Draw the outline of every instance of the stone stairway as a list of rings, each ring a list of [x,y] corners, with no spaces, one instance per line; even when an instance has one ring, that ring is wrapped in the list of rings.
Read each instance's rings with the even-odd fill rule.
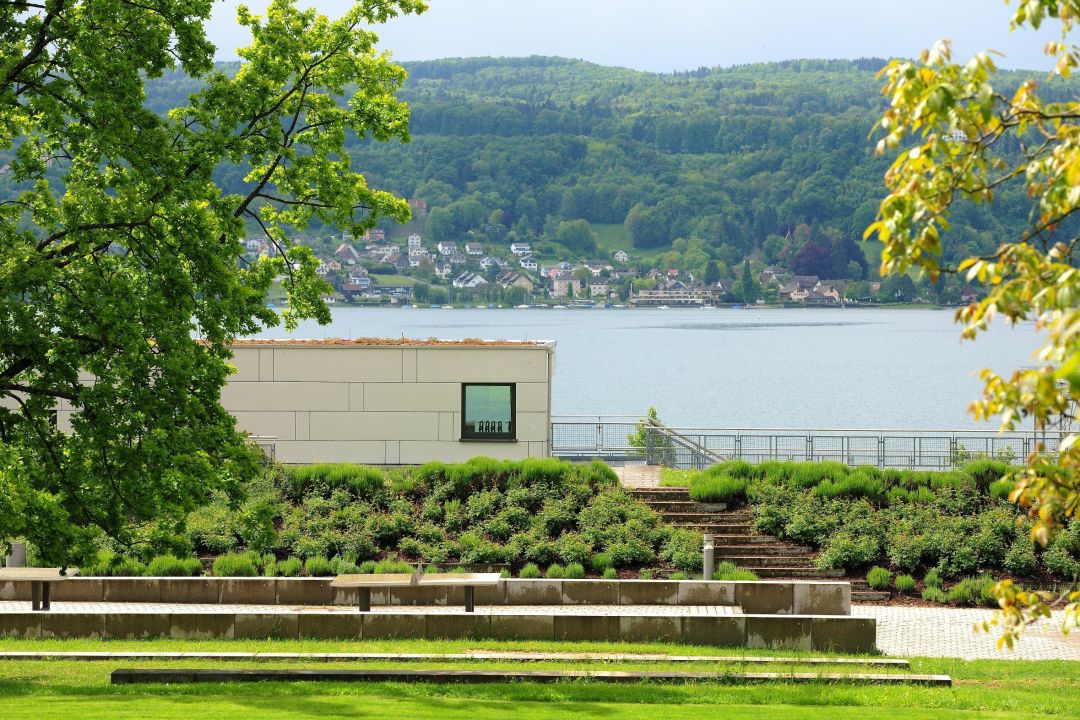
[[[690,500],[687,488],[631,488],[631,494],[659,513],[664,521],[674,526],[715,535],[717,561],[726,560],[755,573],[761,578],[809,579],[843,577],[844,570],[819,570],[814,565],[815,552],[810,548],[785,542],[755,530],[748,510],[729,510],[722,504],[696,503]],[[857,599],[853,586],[853,601]]]

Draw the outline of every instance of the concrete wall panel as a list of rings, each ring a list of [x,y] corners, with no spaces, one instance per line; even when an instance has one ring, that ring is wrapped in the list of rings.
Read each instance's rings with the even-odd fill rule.
[[[274,382],[298,381],[331,383],[338,382],[402,382],[402,349],[324,347],[309,346],[305,347],[274,347]]]
[[[419,348],[417,352],[417,382],[548,382],[547,350],[540,348],[534,350],[481,348]]]
[[[409,412],[367,412],[359,413],[351,412],[337,413],[311,412],[310,438],[318,440],[412,440],[439,441],[439,418],[437,413]]]
[[[307,382],[276,382],[271,384],[259,382],[235,382],[226,384],[222,389],[221,398],[222,405],[231,412],[255,411],[259,412],[272,411],[347,411],[349,402],[348,386],[337,383]]]

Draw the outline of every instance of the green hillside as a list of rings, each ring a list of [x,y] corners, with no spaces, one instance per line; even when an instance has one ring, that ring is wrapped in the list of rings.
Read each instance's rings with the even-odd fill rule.
[[[353,139],[348,152],[372,185],[428,203],[422,229],[426,240],[532,241],[542,257],[583,257],[623,249],[699,271],[710,259],[729,269],[747,257],[784,264],[798,272],[833,277],[863,277],[873,265],[859,241],[884,192],[882,177],[891,159],[873,157],[871,129],[885,106],[875,74],[885,61],[795,61],[673,74],[644,73],[563,58],[459,59],[407,64],[409,79],[398,95],[412,107],[410,144]],[[1022,193],[1005,189],[990,207],[962,207],[945,239],[947,259],[992,251],[1000,238],[1021,228],[1032,206]],[[160,110],[180,102],[195,83],[172,74],[149,84],[148,105]],[[1049,100],[1070,97],[1078,84],[1055,79],[1040,89]],[[219,178],[227,188],[242,187],[243,167],[223,169]],[[1004,72],[1000,89],[1006,93],[1028,75]],[[1005,143],[997,151],[1007,155],[1021,150]],[[587,220],[591,234],[568,222]]]

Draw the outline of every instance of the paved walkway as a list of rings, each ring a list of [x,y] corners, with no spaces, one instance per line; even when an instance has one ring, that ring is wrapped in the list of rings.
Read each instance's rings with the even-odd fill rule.
[[[615,466],[611,467],[619,478],[622,485],[628,488],[655,488],[660,487],[659,481],[660,477],[660,466],[639,465]]]
[[[1013,650],[997,650],[996,642],[1001,633],[974,632],[974,625],[988,619],[993,611],[983,609],[901,607],[869,605],[853,605],[852,616],[876,618],[877,622],[877,642],[879,650],[888,656],[903,657],[924,656],[969,659],[1066,660],[1080,660],[1080,628],[1065,635],[1061,631],[1063,612],[1056,612],[1051,620],[1044,620],[1026,629],[1020,641]]]

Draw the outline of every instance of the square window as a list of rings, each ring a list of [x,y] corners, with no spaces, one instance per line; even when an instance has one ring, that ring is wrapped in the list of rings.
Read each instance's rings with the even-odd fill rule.
[[[462,417],[461,440],[516,440],[515,418],[516,400],[516,386],[512,384],[462,384]]]

